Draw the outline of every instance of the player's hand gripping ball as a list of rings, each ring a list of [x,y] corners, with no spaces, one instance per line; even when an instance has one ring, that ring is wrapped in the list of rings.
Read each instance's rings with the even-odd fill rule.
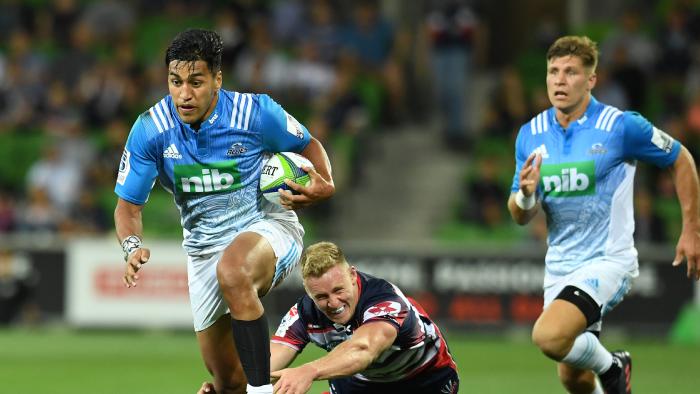
[[[262,168],[260,178],[260,189],[264,197],[269,201],[275,204],[280,205],[279,189],[286,190],[294,194],[298,194],[283,181],[287,179],[306,187],[310,182],[310,175],[300,167],[304,166],[313,168],[312,163],[304,157],[298,154],[291,152],[280,152],[273,155],[266,161]]]

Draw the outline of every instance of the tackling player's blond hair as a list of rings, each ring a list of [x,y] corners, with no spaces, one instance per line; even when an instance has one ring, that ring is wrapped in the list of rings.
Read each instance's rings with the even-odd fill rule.
[[[344,265],[349,266],[341,249],[335,244],[331,242],[318,242],[307,247],[301,257],[300,261],[302,277],[304,279],[311,277],[317,278],[322,276],[326,272],[333,267],[337,265]]]

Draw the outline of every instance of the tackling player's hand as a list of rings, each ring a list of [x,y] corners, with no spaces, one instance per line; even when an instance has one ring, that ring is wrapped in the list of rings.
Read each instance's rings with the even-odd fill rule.
[[[278,394],[303,394],[309,391],[316,375],[316,370],[311,366],[307,364],[294,368],[288,368],[271,372],[271,380],[277,380],[273,387],[273,393]]]
[[[532,153],[524,163],[519,175],[519,180],[520,188],[525,196],[528,197],[535,193],[538,184],[540,179],[540,170],[542,162],[542,156],[537,153]]]
[[[676,248],[676,255],[672,264],[674,267],[682,264],[684,257],[687,261],[687,277],[696,280],[700,280],[700,231],[693,227],[688,229],[684,226]]]
[[[302,169],[308,173],[310,177],[310,182],[307,186],[303,186],[285,178],[285,183],[293,190],[300,194],[293,194],[292,192],[280,189],[278,190],[280,197],[280,202],[283,207],[287,209],[297,209],[306,207],[314,203],[330,198],[335,192],[335,187],[333,183],[326,180],[312,167],[302,166]]]
[[[147,248],[136,248],[128,257],[126,267],[126,271],[123,280],[124,283],[127,288],[134,287],[136,286],[136,281],[140,278],[137,274],[140,269],[141,269],[143,264],[147,263],[150,257],[150,250]]]

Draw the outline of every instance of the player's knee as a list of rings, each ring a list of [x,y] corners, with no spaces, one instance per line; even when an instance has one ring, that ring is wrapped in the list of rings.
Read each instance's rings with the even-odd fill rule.
[[[240,292],[246,292],[251,290],[253,286],[252,274],[250,268],[242,258],[234,257],[224,260],[222,259],[217,266],[217,278],[221,289],[225,292],[229,290]]]
[[[548,357],[558,361],[562,359],[566,354],[568,349],[571,347],[572,339],[568,337],[565,332],[558,327],[554,326],[548,326],[540,324],[536,324],[532,333],[532,342]]]

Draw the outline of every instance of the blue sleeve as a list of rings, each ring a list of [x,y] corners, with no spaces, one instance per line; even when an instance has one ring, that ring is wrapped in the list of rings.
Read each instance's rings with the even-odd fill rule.
[[[258,126],[262,137],[264,150],[271,152],[282,152],[289,151],[299,153],[303,151],[310,141],[311,136],[306,127],[299,123],[293,116],[289,114],[278,104],[267,95],[259,95],[258,103],[260,108]]]
[[[625,157],[651,163],[659,167],[663,168],[671,166],[675,161],[680,151],[681,144],[666,133],[652,125],[649,121],[639,114],[635,112],[624,112],[623,123],[624,153]]]
[[[522,131],[525,126],[522,126],[518,135],[515,144],[515,163],[516,161],[515,171],[511,188],[511,192],[516,192],[520,189],[519,182],[519,174],[522,168],[525,161],[527,160],[528,154],[525,148],[524,139],[523,135],[526,134]]]
[[[121,160],[115,189],[115,193],[121,198],[134,204],[143,205],[147,200],[158,173],[157,167],[156,158],[150,145],[153,140],[148,138],[149,132],[142,114],[137,120],[132,128],[128,138],[126,144]]]

